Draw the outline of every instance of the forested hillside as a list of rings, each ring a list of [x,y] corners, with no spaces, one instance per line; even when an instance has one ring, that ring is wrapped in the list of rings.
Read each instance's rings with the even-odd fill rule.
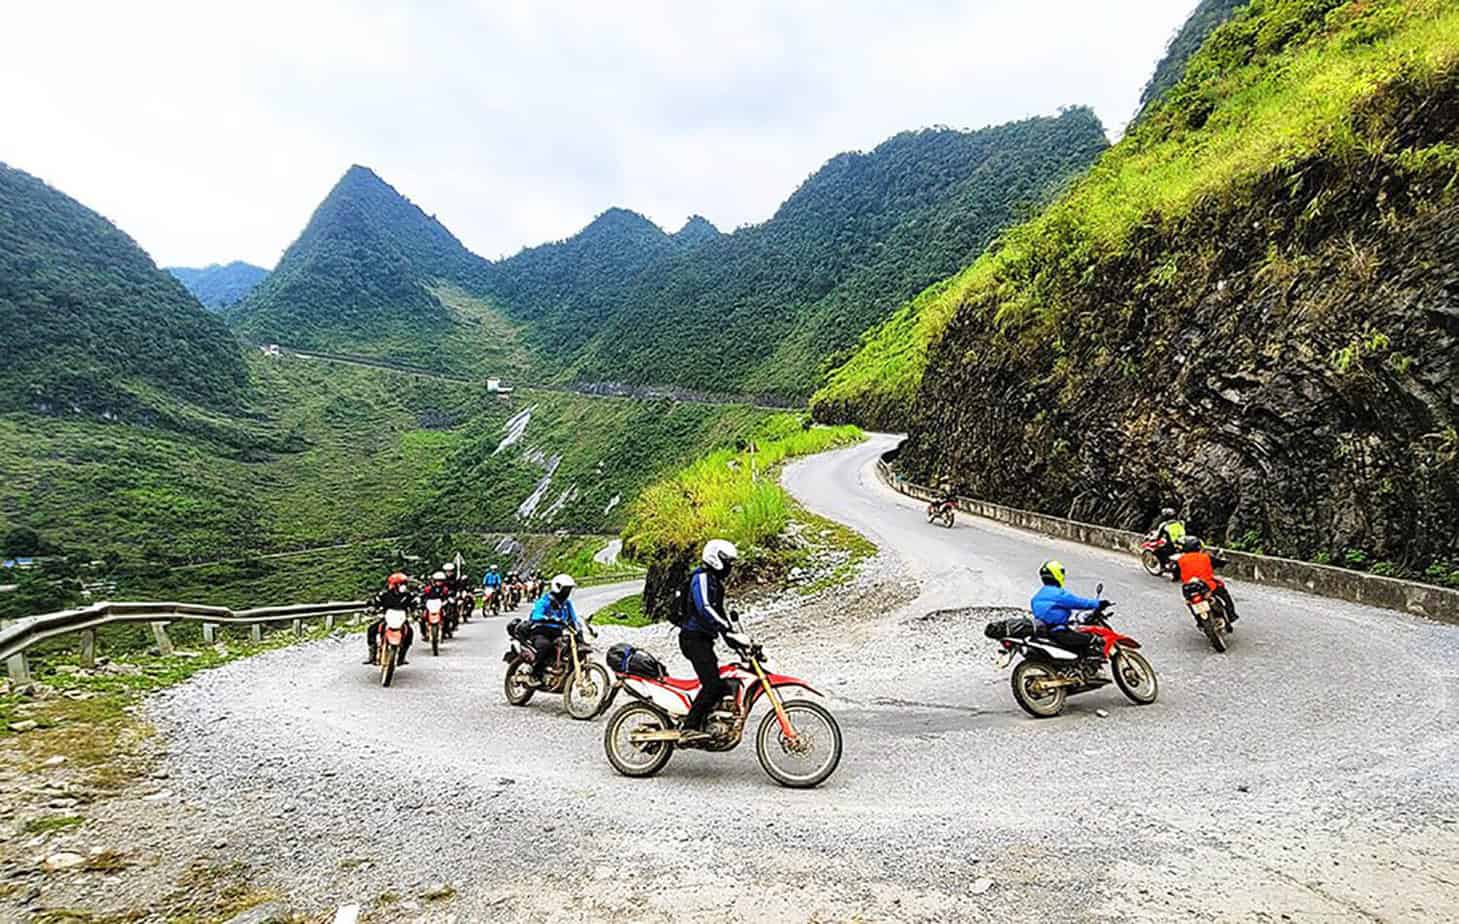
[[[202,268],[168,267],[167,271],[181,282],[196,299],[206,308],[213,311],[220,311],[238,302],[269,274],[267,270],[241,261],[234,261],[225,265],[213,264]]]
[[[465,300],[484,292],[490,264],[466,250],[449,231],[365,167],[352,166],[316,210],[300,237],[291,245],[272,274],[225,315],[240,335],[256,342],[277,342],[298,347],[392,357],[439,367],[465,364],[471,357],[470,342],[490,308],[466,309],[440,296],[436,287],[448,286]]]
[[[1248,0],[1201,0],[1197,7],[1171,40],[1162,59],[1142,91],[1140,105],[1142,115],[1156,101],[1182,78],[1189,60],[1214,30],[1229,19],[1240,9],[1248,5]]]
[[[1459,212],[1459,6],[1443,0],[1253,0],[1249,10],[1215,31],[1191,61],[1184,77],[1074,189],[966,272],[923,297],[950,324],[933,343],[914,410],[904,465],[914,479],[954,481],[964,493],[1051,513],[1136,528],[1145,527],[1162,504],[1174,502],[1206,537],[1242,547],[1459,582]]]
[[[236,407],[246,378],[239,346],[220,320],[206,312],[176,280],[158,268],[134,241],[101,216],[30,175],[0,163],[0,326],[6,354],[0,368],[0,410],[23,409],[40,413],[102,415],[132,420],[156,418],[159,406],[185,401],[217,409]]]
[[[899,134],[870,152],[838,155],[808,179],[767,222],[711,239],[654,267],[633,285],[616,293],[595,293],[559,307],[602,320],[572,368],[574,378],[682,385],[709,390],[804,396],[815,386],[824,358],[855,345],[857,335],[914,292],[972,260],[1003,226],[1029,211],[1087,165],[1107,144],[1096,117],[1081,107],[1061,114],[972,132],[936,129]]]

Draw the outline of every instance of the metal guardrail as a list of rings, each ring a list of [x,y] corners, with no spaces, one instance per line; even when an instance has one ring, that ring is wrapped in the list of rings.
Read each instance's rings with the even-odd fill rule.
[[[1279,587],[1364,605],[1410,613],[1448,623],[1459,624],[1459,591],[1427,584],[1290,559],[1222,549],[1222,554],[1230,563],[1225,573],[1232,577],[1268,586]],[[1102,548],[1137,554],[1143,535],[1133,532],[1024,510],[977,499],[958,496],[956,506],[964,512],[1040,534]],[[877,458],[877,473],[889,487],[912,498],[929,501],[936,495],[931,489],[904,479],[892,466],[901,449],[900,445]]]
[[[236,611],[223,607],[171,602],[103,602],[87,607],[7,621],[0,631],[0,658],[6,661],[10,678],[17,683],[30,680],[25,652],[34,645],[56,637],[74,633],[80,633],[80,655],[83,667],[95,665],[97,628],[112,624],[145,623],[150,625],[160,653],[168,656],[174,649],[166,631],[167,624],[176,620],[202,623],[204,643],[212,643],[218,626],[250,626],[255,641],[261,640],[263,625],[271,623],[292,622],[296,633],[302,633],[302,620],[322,617],[331,629],[336,616],[361,613],[367,607],[363,600],[255,608]]]

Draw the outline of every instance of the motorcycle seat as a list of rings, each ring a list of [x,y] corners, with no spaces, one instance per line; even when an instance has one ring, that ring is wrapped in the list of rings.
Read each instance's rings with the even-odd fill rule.
[[[683,691],[695,690],[699,688],[700,684],[697,678],[681,678],[665,677],[658,681],[667,686]]]

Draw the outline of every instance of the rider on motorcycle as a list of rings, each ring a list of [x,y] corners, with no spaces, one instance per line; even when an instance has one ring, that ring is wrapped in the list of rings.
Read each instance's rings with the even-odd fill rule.
[[[1176,554],[1186,534],[1184,522],[1178,518],[1177,510],[1167,507],[1161,510],[1161,519],[1153,532],[1159,542],[1154,551],[1162,568],[1167,567],[1171,558]]]
[[[1104,610],[1112,604],[1107,600],[1080,597],[1065,589],[1066,570],[1058,560],[1050,560],[1043,563],[1039,572],[1043,585],[1030,601],[1030,608],[1040,632],[1061,647],[1087,658],[1102,658],[1100,650],[1090,648],[1096,640],[1092,635],[1070,628],[1070,624],[1075,621],[1074,612]]]
[[[725,694],[725,685],[719,674],[719,665],[713,644],[720,634],[733,644],[743,644],[748,641],[735,632],[724,603],[724,586],[739,552],[729,540],[713,539],[706,544],[702,553],[702,565],[691,574],[687,591],[688,610],[679,635],[680,650],[694,667],[700,688],[682,725],[680,742],[685,743],[708,738],[703,726],[709,713]]]
[[[383,611],[389,609],[410,610],[414,604],[414,598],[408,586],[409,580],[405,573],[395,572],[388,576],[386,588],[369,600],[369,607]],[[378,645],[379,635],[384,625],[383,615],[370,624],[367,630],[367,640],[369,647],[369,655],[364,663],[372,665],[378,664]],[[408,618],[403,628],[402,639],[397,665],[406,665],[406,655],[411,644],[413,634]]]
[[[498,593],[502,585],[502,578],[498,570],[498,565],[492,564],[489,569],[488,573],[483,577],[483,587],[492,593]]]
[[[1182,586],[1191,581],[1198,580],[1202,582],[1210,589],[1211,593],[1220,599],[1225,608],[1228,627],[1238,619],[1234,602],[1224,582],[1215,576],[1214,568],[1230,564],[1227,560],[1206,552],[1200,539],[1192,535],[1186,535],[1181,542],[1181,553],[1176,559],[1179,570],[1179,580]]]
[[[550,661],[548,653],[565,630],[581,631],[581,624],[569,598],[575,585],[574,579],[564,573],[553,578],[548,592],[538,600],[531,613],[529,642],[535,653],[533,664],[533,678],[538,685],[543,682],[543,674]]]
[[[444,603],[449,601],[452,592],[450,584],[444,571],[437,571],[432,574],[431,579],[423,588],[421,593],[422,605],[431,600],[440,600]],[[420,615],[423,631],[429,632],[426,613],[423,609]]]

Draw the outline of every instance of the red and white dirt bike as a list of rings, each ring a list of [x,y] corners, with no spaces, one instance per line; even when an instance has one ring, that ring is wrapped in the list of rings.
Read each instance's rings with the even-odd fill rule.
[[[377,660],[381,675],[381,684],[385,687],[390,686],[398,663],[405,631],[409,618],[407,612],[402,609],[388,609],[384,611],[384,624],[378,636],[377,647]]]
[[[500,587],[484,586],[482,603],[483,615],[499,616],[501,612],[501,600]]]
[[[929,503],[927,510],[927,523],[941,522],[944,527],[951,529],[954,525],[955,513],[955,501],[949,500],[935,500]]]
[[[1079,656],[1038,633],[1035,621],[1028,619],[989,624],[987,634],[999,642],[1002,652],[996,663],[999,669],[1022,657],[1013,669],[1011,683],[1014,698],[1025,711],[1036,718],[1056,717],[1062,710],[1068,696],[1100,688],[1111,682],[1100,674],[1100,662]],[[1130,700],[1138,705],[1154,703],[1158,695],[1158,680],[1149,662],[1137,650],[1141,645],[1135,640],[1110,628],[1106,610],[1087,613],[1083,625],[1070,626],[1078,631],[1094,635],[1103,657],[1107,660],[1115,683]],[[1097,597],[1104,589],[1101,584],[1096,591]]]
[[[425,607],[422,617],[422,632],[430,642],[433,656],[438,655],[440,643],[445,629],[445,600],[437,598],[425,600]]]
[[[1142,566],[1150,576],[1174,578],[1178,571],[1173,552],[1167,556],[1163,565],[1157,552],[1165,542],[1156,531],[1152,531],[1144,537],[1140,545],[1140,558]]]
[[[614,769],[628,777],[648,777],[661,771],[677,747],[696,747],[715,752],[730,751],[740,743],[753,708],[763,697],[772,708],[762,719],[755,733],[756,753],[765,772],[780,785],[795,788],[815,787],[829,777],[840,763],[843,747],[842,733],[832,714],[820,704],[802,699],[784,700],[779,691],[796,687],[821,696],[803,680],[765,671],[761,646],[753,643],[734,649],[739,660],[721,667],[720,674],[729,684],[729,692],[709,715],[704,726],[708,736],[691,744],[681,744],[681,724],[701,686],[696,678],[683,679],[619,672],[620,687],[635,699],[614,713],[605,730],[605,752]]]

